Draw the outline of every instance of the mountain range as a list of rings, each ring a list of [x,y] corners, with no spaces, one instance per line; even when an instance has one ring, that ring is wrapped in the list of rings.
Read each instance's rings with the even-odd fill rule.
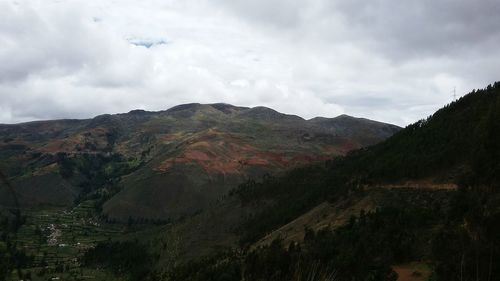
[[[324,161],[332,157],[344,155],[349,151],[377,143],[397,132],[400,128],[396,126],[344,115],[334,118],[316,118],[305,120],[298,116],[283,114],[266,107],[247,108],[224,104],[183,104],[158,113],[136,110],[123,114],[101,115],[91,119],[42,121],[10,125],[0,125],[0,168],[11,179],[21,205],[26,206],[56,205],[69,206],[97,193],[103,198],[102,206],[103,214],[110,220],[147,219],[163,220],[174,219],[200,211],[240,184],[251,178],[257,179],[266,174],[277,174],[294,167]]]

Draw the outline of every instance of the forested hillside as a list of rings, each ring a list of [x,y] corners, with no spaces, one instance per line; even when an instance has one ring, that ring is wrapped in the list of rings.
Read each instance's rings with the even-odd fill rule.
[[[433,280],[493,280],[500,275],[500,227],[500,190],[498,185],[500,172],[500,82],[475,91],[444,107],[431,116],[407,127],[386,141],[371,147],[355,151],[343,157],[318,165],[296,169],[281,177],[267,177],[258,182],[247,182],[231,193],[244,207],[267,202],[262,210],[244,219],[237,229],[242,249],[249,250],[245,255],[221,254],[178,267],[174,276],[186,280],[241,280],[241,275],[247,280],[300,280],[309,274],[302,268],[314,268],[328,280],[395,280],[405,264],[422,264],[427,268],[414,273]],[[348,199],[355,202],[359,198],[372,198],[377,205],[353,215],[344,226],[304,230],[304,237],[295,243],[283,245],[280,236],[269,245],[252,246],[261,238],[304,214],[324,201],[337,202]]]

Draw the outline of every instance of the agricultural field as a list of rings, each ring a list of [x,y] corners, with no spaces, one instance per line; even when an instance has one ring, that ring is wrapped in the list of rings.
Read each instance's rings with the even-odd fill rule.
[[[14,270],[8,280],[108,280],[115,278],[104,270],[88,269],[81,266],[81,259],[86,251],[101,242],[110,240],[128,232],[134,232],[127,225],[119,224],[111,224],[100,221],[95,210],[93,201],[85,201],[71,209],[61,208],[35,209],[23,210],[22,214],[26,220],[19,230],[14,241],[18,249],[24,251],[31,267]]]

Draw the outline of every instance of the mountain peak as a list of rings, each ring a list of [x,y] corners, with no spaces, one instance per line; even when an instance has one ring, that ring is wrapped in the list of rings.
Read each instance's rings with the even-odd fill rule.
[[[212,107],[226,114],[230,114],[238,112],[242,110],[246,110],[250,108],[246,107],[235,106],[230,104],[224,103],[215,103],[209,105],[212,106]]]
[[[136,115],[143,115],[149,113],[151,113],[142,109],[134,109],[136,110],[132,110],[127,113],[127,114]]]
[[[291,121],[304,121],[304,119],[298,116],[294,115],[287,114],[281,113],[273,109],[267,107],[261,106],[257,106],[244,111],[240,114],[238,115],[240,116],[248,118],[252,118],[258,120],[264,120],[268,121],[275,120],[284,120],[288,119]]]
[[[199,109],[203,105],[199,103],[186,103],[188,104],[183,104],[177,105],[166,110],[166,112],[170,113],[180,111],[191,111]]]

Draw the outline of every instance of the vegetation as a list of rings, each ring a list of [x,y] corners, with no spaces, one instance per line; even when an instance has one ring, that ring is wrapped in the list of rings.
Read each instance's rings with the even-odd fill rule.
[[[15,214],[8,214],[0,214],[0,280],[4,280],[12,270],[21,268],[31,263],[33,257],[27,255],[25,251],[17,248],[15,241],[17,232],[23,223],[24,218],[20,217]]]
[[[427,264],[432,271],[431,280],[443,281],[460,280],[494,280],[500,273],[500,163],[500,82],[481,90],[475,91],[440,110],[430,117],[410,125],[385,142],[324,163],[294,169],[278,177],[266,175],[258,182],[251,180],[231,191],[227,200],[237,201],[240,208],[253,207],[234,229],[240,241],[239,247],[220,249],[199,259],[177,260],[166,270],[162,270],[158,255],[167,246],[149,238],[138,241],[133,234],[147,222],[162,224],[168,221],[143,219],[140,215],[129,218],[128,223],[114,224],[101,213],[103,205],[118,189],[116,184],[120,177],[139,167],[135,161],[111,154],[57,155],[60,175],[66,179],[79,180],[83,191],[76,208],[68,209],[33,209],[24,212],[25,220],[18,216],[7,216],[1,220],[0,277],[39,280],[54,276],[77,280],[89,275],[96,279],[219,281],[242,280],[323,280],[356,281],[397,280],[395,266],[415,262]],[[354,198],[373,198],[376,202],[375,207],[355,214],[345,224],[314,229],[305,228],[303,238],[286,244],[281,237],[267,244],[257,243],[264,237],[324,202],[337,203]],[[387,186],[422,181],[429,188],[391,188]],[[456,184],[459,188],[448,190],[432,189],[434,183]],[[135,176],[154,178],[140,170]],[[109,141],[118,142],[120,137],[111,137]],[[190,230],[198,231],[198,224]]]
[[[240,271],[256,280],[290,280],[298,261],[310,265],[326,260],[341,280],[392,280],[390,265],[418,260],[428,260],[435,267],[434,278],[438,280],[490,280],[498,275],[500,236],[498,225],[500,210],[500,191],[498,187],[500,146],[500,82],[483,89],[475,91],[440,110],[430,117],[409,126],[387,141],[369,148],[356,151],[345,157],[330,161],[325,164],[296,169],[282,177],[276,178],[267,176],[260,182],[249,181],[230,193],[244,205],[270,202],[262,211],[248,218],[239,228],[242,238],[242,246],[249,245],[325,200],[335,201],[342,198],[366,193],[367,187],[432,177],[435,182],[456,182],[459,186],[459,191],[450,193],[429,205],[432,200],[414,200],[422,197],[423,191],[409,192],[410,196],[406,203],[417,202],[416,207],[409,204],[400,206],[388,205],[372,213],[362,214],[345,226],[333,231],[307,232],[298,258],[294,257],[296,249],[284,250],[277,240],[267,248],[253,250],[240,264]],[[211,268],[215,262],[208,260],[199,268]],[[256,275],[262,271],[275,279]],[[196,281],[196,272],[191,269],[191,278]],[[386,200],[399,198],[390,198],[397,192],[391,191]]]
[[[304,239],[302,243],[292,242],[286,246],[279,237],[269,245],[238,252],[224,252],[175,268],[172,280],[243,280],[309,280],[307,269],[315,268],[318,275],[329,275],[336,280],[396,280],[396,275],[391,266],[413,261],[428,260],[433,256],[429,242],[440,233],[436,230],[444,224],[448,215],[451,211],[450,191],[420,191],[419,190],[381,191],[383,200],[379,208],[369,212],[362,211],[358,216],[353,216],[347,224],[336,229],[324,228],[317,231],[306,229]],[[231,266],[232,270],[219,270],[222,265]],[[227,277],[228,272],[232,272],[231,278]],[[314,280],[321,280],[320,276],[316,276]],[[227,279],[221,279],[224,272]]]
[[[118,154],[94,153],[83,153],[71,156],[65,153],[57,153],[57,160],[60,175],[64,178],[71,179],[77,172],[79,176],[76,180],[80,189],[80,193],[76,200],[76,203],[89,196],[96,198],[96,194],[104,196],[98,196],[103,198],[102,203],[116,193],[114,187],[118,183],[122,176],[129,174],[141,165],[141,161],[129,161]],[[102,194],[102,189],[106,187],[111,194]],[[97,192],[99,189],[101,193]]]
[[[23,204],[31,206],[52,205],[69,206],[87,199],[104,186],[107,190],[106,204],[102,204],[103,212],[112,220],[127,221],[129,217],[136,219],[175,219],[192,214],[207,207],[247,178],[259,177],[266,172],[274,173],[283,171],[292,165],[303,165],[324,160],[335,155],[344,154],[347,150],[372,144],[385,139],[399,129],[397,126],[345,116],[341,118],[323,118],[318,122],[280,113],[268,108],[246,108],[223,104],[189,104],[158,112],[134,111],[125,114],[103,115],[84,120],[57,120],[8,125],[0,125],[0,168],[15,182]],[[114,185],[119,181],[121,192],[115,194]],[[166,182],[176,188],[163,188]]]
[[[112,280],[114,275],[112,269],[104,268],[95,268],[83,265],[81,260],[86,252],[100,243],[119,238],[136,231],[136,228],[123,225],[107,224],[99,220],[99,215],[96,211],[94,201],[86,201],[71,209],[60,208],[22,209],[22,224],[16,229],[12,228],[4,228],[5,222],[0,229],[10,229],[7,236],[7,242],[3,245],[8,245],[7,250],[8,263],[2,263],[5,269],[4,276],[1,280],[12,280],[27,279],[26,275],[31,274],[30,280],[46,280],[52,278],[58,278],[62,280],[75,280],[88,279],[88,275],[98,280]],[[0,252],[4,252],[0,246]]]
[[[239,197],[243,205],[262,200],[270,200],[274,203],[265,210],[248,220],[242,227],[245,234],[244,243],[252,242],[315,206],[326,199],[333,201],[371,185],[392,182],[402,182],[413,179],[432,178],[439,182],[455,182],[464,188],[484,189],[483,186],[496,190],[500,173],[499,159],[500,155],[500,82],[483,90],[475,91],[438,111],[432,116],[409,126],[386,141],[372,147],[355,151],[346,156],[329,161],[324,165],[319,165],[293,170],[283,177],[277,178],[267,177],[258,183],[250,181],[231,193]]]
[[[391,266],[416,261],[424,261],[430,264],[434,270],[433,279],[438,280],[493,280],[499,273],[500,267],[497,263],[500,259],[499,244],[500,230],[498,226],[499,212],[499,194],[463,189],[459,191],[425,191],[413,190],[385,191],[385,200],[379,208],[372,212],[361,212],[359,216],[354,217],[345,225],[333,230],[326,228],[316,231],[306,228],[304,242],[285,245],[279,238],[270,244],[246,252],[223,252],[179,266],[172,271],[172,280],[296,280],[299,268],[319,268],[324,272],[334,273],[335,280],[396,280],[397,276]]]
[[[497,191],[467,190],[462,190],[454,197],[453,208],[450,212],[449,218],[434,238],[432,247],[433,257],[436,267],[435,273],[438,280],[494,280],[500,273],[500,227],[498,223],[500,219],[500,195]]]
[[[100,242],[92,249],[85,253],[83,259],[83,263],[85,266],[98,268],[105,268],[111,270],[116,276],[121,277],[125,276],[129,280],[144,280],[149,273],[153,262],[151,257],[144,246],[136,240],[135,241],[115,242]]]

